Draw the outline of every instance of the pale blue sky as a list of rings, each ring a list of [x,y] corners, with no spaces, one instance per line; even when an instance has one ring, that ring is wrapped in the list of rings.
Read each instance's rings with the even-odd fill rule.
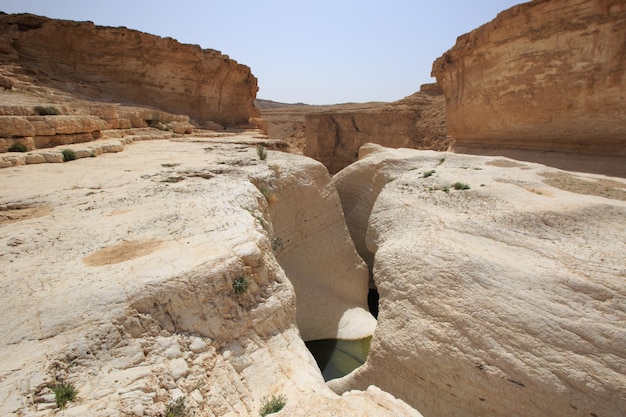
[[[291,103],[327,104],[347,102],[382,101],[396,100],[418,91],[421,84],[435,81],[430,76],[432,62],[455,44],[457,37],[493,19],[499,12],[524,1],[518,0],[319,0],[314,1],[282,0],[189,0],[167,1],[110,0],[102,1],[72,0],[0,0],[0,11],[11,13],[29,12],[55,18],[93,22],[104,26],[122,26],[218,50],[243,64],[248,65],[259,80],[259,98]]]

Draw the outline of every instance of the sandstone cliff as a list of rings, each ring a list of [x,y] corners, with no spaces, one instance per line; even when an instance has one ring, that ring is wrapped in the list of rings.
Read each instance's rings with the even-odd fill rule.
[[[455,46],[434,62],[432,73],[443,87],[446,98],[448,131],[456,141],[454,148],[456,152],[506,155],[549,164],[563,168],[626,176],[626,113],[625,109],[626,77],[626,2],[613,0],[554,0],[527,2],[500,13],[493,21],[459,38]]]
[[[258,416],[263,397],[284,394],[287,400],[282,416],[420,416],[417,412],[376,387],[337,396],[326,387],[321,374],[301,338],[371,335],[375,321],[366,310],[367,270],[356,254],[344,222],[339,199],[322,164],[300,156],[269,151],[266,162],[258,159],[254,145],[271,142],[252,133],[217,137],[137,142],[117,153],[60,164],[48,164],[0,169],[0,260],[3,272],[0,276],[1,313],[6,319],[0,325],[0,415],[48,416],[58,414],[80,416],[163,415],[167,405],[179,398],[197,416]],[[79,397],[61,412],[49,387],[58,382],[74,384]],[[235,284],[242,280],[248,284],[237,293]]]
[[[198,46],[181,44],[170,38],[164,38],[124,28],[99,27],[90,22],[55,20],[33,15],[11,15],[1,14],[0,19],[0,61],[3,65],[18,64],[17,73],[37,77],[39,81],[88,98],[154,107],[171,113],[188,115],[197,123],[213,121],[227,126],[245,124],[259,115],[253,101],[257,91],[257,81],[248,68],[214,50],[202,49]],[[2,80],[11,81],[3,76]]]
[[[337,393],[373,384],[409,402],[426,417],[528,416],[621,417],[626,407],[626,335],[625,322],[626,184],[624,180],[588,174],[574,174],[535,164],[517,162],[509,159],[401,149],[395,150],[369,145],[361,149],[360,160],[334,176],[350,231],[360,252],[373,266],[373,277],[380,293],[379,321],[366,364],[342,379],[329,382]]]
[[[356,161],[359,148],[366,143],[371,142],[391,147],[402,147],[422,149],[447,150],[451,143],[446,131],[444,99],[436,90],[434,93],[427,88],[428,92],[418,92],[399,101],[382,105],[363,105],[359,108],[336,110],[319,113],[309,113],[305,117],[306,144],[304,154],[324,163],[332,174]]]

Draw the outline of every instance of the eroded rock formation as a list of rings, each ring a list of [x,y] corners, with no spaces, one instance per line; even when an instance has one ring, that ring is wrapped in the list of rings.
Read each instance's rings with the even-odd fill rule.
[[[409,150],[392,150],[369,144],[361,150],[361,159],[332,178],[340,194],[348,225],[360,253],[373,264],[374,279],[380,294],[379,321],[366,364],[344,378],[329,383],[338,392],[374,384],[406,401],[428,417],[523,416],[621,416],[626,408],[626,346],[625,312],[626,180],[565,172],[541,165],[500,158]]]
[[[366,143],[371,142],[391,147],[402,147],[422,149],[447,150],[451,144],[446,130],[444,98],[427,86],[427,92],[419,92],[398,101],[384,105],[361,105],[361,109],[349,109],[340,111],[332,110],[327,112],[306,114],[305,121],[306,145],[304,154],[322,162],[333,174],[357,160],[358,149]]]
[[[257,139],[255,132],[246,135],[138,142],[121,152],[59,165],[46,164],[0,169],[0,210],[1,314],[8,319],[0,323],[0,415],[48,416],[57,409],[49,387],[56,382],[72,382],[79,395],[63,414],[101,416],[126,415],[163,415],[166,405],[180,397],[196,416],[258,416],[263,397],[282,394],[286,395],[285,415],[419,416],[418,412],[375,387],[338,396],[328,389],[300,334],[316,337],[371,333],[373,318],[364,310],[367,272],[351,243],[337,194],[323,165],[301,156],[269,151],[266,162],[258,159],[254,145],[271,141]],[[248,284],[237,294],[235,281],[242,278]]]
[[[2,64],[18,64],[16,71],[36,76],[39,81],[82,96],[109,101],[152,106],[170,113],[188,115],[197,123],[216,122],[226,126],[247,124],[250,118],[259,117],[253,102],[257,91],[257,81],[249,69],[217,51],[179,43],[173,39],[160,37],[124,28],[99,27],[90,22],[55,20],[33,15],[10,15],[0,14],[0,60]],[[4,76],[6,87],[12,88],[12,80]]]
[[[555,0],[527,2],[500,13],[496,19],[459,38],[455,46],[434,62],[432,73],[444,89],[446,99],[448,131],[455,140],[455,151],[464,153],[499,154],[545,163],[562,168],[626,176],[626,43],[626,2],[613,0]]]

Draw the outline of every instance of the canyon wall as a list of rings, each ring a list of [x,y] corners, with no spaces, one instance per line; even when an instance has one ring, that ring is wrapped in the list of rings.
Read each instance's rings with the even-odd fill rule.
[[[504,158],[388,148],[368,144],[361,149],[360,160],[333,177],[357,249],[373,266],[373,278],[380,294],[378,322],[366,364],[344,378],[328,382],[336,392],[346,392],[373,384],[411,404],[426,417],[526,416],[621,417],[626,407],[626,314],[623,307],[626,303],[624,254],[626,250],[626,180],[567,172],[532,163],[524,163]]]
[[[456,140],[454,151],[466,153],[500,154],[548,163],[566,169],[580,169],[622,176],[626,176],[626,114],[625,110],[626,81],[626,3],[619,0],[554,0],[527,2],[502,12],[492,21],[458,38],[455,46],[434,62],[432,74],[443,87],[446,99],[448,132]]]
[[[87,98],[154,107],[171,113],[188,115],[198,124],[212,121],[227,126],[247,124],[250,119],[260,116],[254,105],[258,82],[248,67],[240,64],[217,51],[180,43],[173,39],[160,37],[124,28],[101,27],[89,22],[55,20],[28,14],[11,15],[1,14],[0,19],[0,62],[5,65],[12,64],[21,66],[18,70],[29,76],[35,76],[38,81]]]
[[[324,163],[331,173],[335,173],[357,160],[358,150],[363,144],[371,142],[391,147],[402,147],[423,149],[446,150],[450,145],[445,126],[445,111],[443,97],[437,94],[419,92],[399,101],[383,105],[373,105],[368,108],[365,104],[359,109],[313,113],[305,115],[305,125],[306,143],[304,154]]]

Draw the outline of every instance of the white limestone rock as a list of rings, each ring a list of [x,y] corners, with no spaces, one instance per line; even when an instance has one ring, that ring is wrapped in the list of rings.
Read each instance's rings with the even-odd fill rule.
[[[417,416],[400,400],[379,401],[379,392],[366,391],[339,397],[327,387],[296,326],[296,291],[272,251],[272,237],[283,237],[281,261],[290,266],[291,256],[306,260],[306,268],[320,273],[295,274],[293,279],[325,279],[310,296],[319,298],[307,301],[307,293],[298,293],[297,304],[328,303],[330,314],[308,314],[307,319],[332,327],[327,334],[335,334],[346,310],[363,310],[354,322],[358,333],[371,328],[372,319],[356,293],[363,294],[367,273],[350,242],[338,199],[321,164],[300,156],[269,151],[268,161],[258,161],[253,135],[230,136],[230,144],[209,138],[136,142],[120,152],[58,164],[41,164],[0,169],[0,208],[11,216],[0,216],[0,236],[20,238],[19,246],[0,245],[2,316],[12,319],[0,321],[0,416],[50,415],[32,400],[49,392],[45,383],[61,380],[73,383],[80,395],[63,410],[63,415],[117,416],[122,415],[160,415],[174,398],[182,394],[190,410],[201,416],[258,416],[262,397],[283,393],[288,399],[283,415],[344,415]],[[246,292],[235,294],[232,281],[243,274],[252,276]],[[271,205],[256,186],[264,182],[274,187],[278,201]],[[333,306],[334,285],[343,296],[338,307]],[[336,259],[336,271],[326,265],[329,259]],[[308,189],[303,202],[298,187]],[[307,253],[321,259],[306,258]]]
[[[371,383],[402,399],[429,417],[510,416],[622,416],[626,406],[626,285],[626,181],[622,179],[566,172],[539,165],[494,157],[482,157],[402,149],[392,150],[369,144],[362,149],[362,159],[341,172],[334,178],[357,247],[372,254],[375,281],[381,296],[379,321],[366,364],[347,376],[330,384],[336,392],[365,388]]]

